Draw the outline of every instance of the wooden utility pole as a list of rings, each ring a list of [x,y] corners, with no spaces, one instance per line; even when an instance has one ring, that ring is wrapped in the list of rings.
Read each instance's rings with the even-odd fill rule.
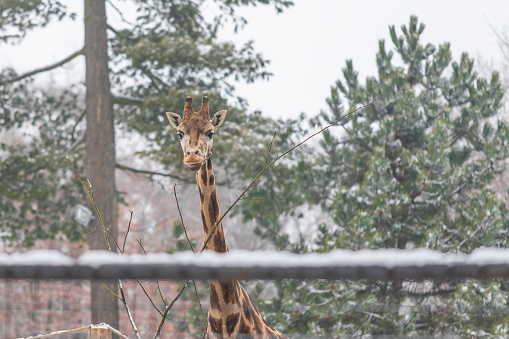
[[[115,166],[115,155],[114,122],[109,78],[108,57],[107,28],[104,0],[85,0],[85,43],[86,65],[86,119],[87,123],[86,136],[86,169],[87,177],[93,185],[94,197],[97,202],[105,226],[116,236],[117,230],[115,213],[116,207]],[[118,300],[99,282],[91,282],[91,323],[106,323],[115,328],[119,327],[119,321]],[[97,219],[89,224],[90,237],[89,242],[91,250],[106,249],[103,231]],[[113,281],[103,282],[113,291],[117,293],[117,283]],[[109,238],[112,250],[116,251],[113,241]]]

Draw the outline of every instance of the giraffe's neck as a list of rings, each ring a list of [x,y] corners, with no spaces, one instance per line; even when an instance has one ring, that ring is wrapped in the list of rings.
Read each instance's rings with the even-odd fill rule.
[[[238,281],[221,282],[215,281],[210,281],[210,305],[208,313],[207,332],[207,338],[237,338],[238,334],[255,335],[259,334],[274,338],[285,338],[282,334],[267,325],[243,288]],[[195,175],[200,194],[201,212],[204,234],[204,242],[208,239],[216,222],[221,216],[216,191],[214,174],[210,157]],[[206,249],[218,252],[228,252],[222,223],[219,223],[210,239],[206,245]]]
[[[198,185],[200,196],[201,212],[204,234],[204,242],[208,239],[217,221],[221,217],[219,205],[216,193],[215,179],[210,156],[206,163],[204,163],[196,174],[196,180]],[[228,248],[226,244],[222,222],[220,222],[215,229],[211,238],[206,245],[206,249],[212,250],[218,252],[228,252]]]

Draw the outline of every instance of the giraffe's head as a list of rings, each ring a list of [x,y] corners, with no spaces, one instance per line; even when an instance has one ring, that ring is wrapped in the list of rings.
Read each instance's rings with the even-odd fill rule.
[[[209,98],[203,97],[201,108],[198,113],[193,110],[191,97],[185,98],[185,104],[182,119],[178,114],[170,112],[165,113],[172,127],[175,128],[180,139],[184,155],[184,163],[188,166],[189,170],[198,171],[203,163],[211,156],[213,147],[213,136],[219,126],[221,126],[225,119],[227,111],[222,110],[214,114],[213,118],[210,121],[209,110]]]

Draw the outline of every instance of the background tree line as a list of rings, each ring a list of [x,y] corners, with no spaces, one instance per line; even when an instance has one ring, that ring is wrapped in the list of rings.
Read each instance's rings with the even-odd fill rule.
[[[205,19],[200,1],[133,1],[138,11],[134,26],[120,29],[108,25],[106,21],[93,24],[84,48],[68,58],[87,55],[87,81],[85,103],[80,87],[49,92],[31,85],[31,75],[20,75],[7,68],[0,75],[0,128],[4,132],[25,130],[29,135],[1,141],[0,176],[0,227],[3,242],[13,247],[31,247],[37,239],[61,237],[69,241],[89,238],[93,249],[93,229],[79,231],[71,217],[74,206],[86,199],[64,160],[67,152],[96,187],[96,198],[113,201],[110,208],[101,207],[113,228],[116,224],[115,205],[123,200],[110,177],[93,176],[93,165],[102,173],[128,169],[115,161],[115,152],[103,155],[117,128],[142,137],[147,147],[135,155],[149,164],[155,164],[185,185],[188,175],[181,163],[181,151],[175,134],[171,133],[162,113],[171,108],[181,107],[184,96],[210,96],[215,107],[229,107],[228,120],[215,144],[215,164],[227,172],[228,185],[241,187],[258,173],[264,165],[261,153],[267,150],[275,130],[277,150],[286,150],[312,130],[333,122],[351,110],[394,91],[398,91],[368,107],[276,164],[235,211],[268,247],[300,253],[343,249],[428,247],[446,252],[469,252],[481,246],[507,247],[508,210],[491,185],[503,172],[508,149],[509,131],[506,122],[498,117],[502,109],[503,87],[496,71],[487,80],[476,73],[473,59],[466,54],[453,61],[448,42],[437,46],[420,41],[425,27],[414,17],[399,30],[390,26],[391,42],[380,41],[376,61],[378,73],[361,81],[350,59],[327,99],[328,111],[283,122],[259,114],[247,115],[245,101],[235,96],[234,80],[251,81],[269,76],[268,61],[249,43],[240,47],[218,40],[217,31],[225,18],[243,24],[235,9],[243,5],[270,4],[280,11],[292,4],[288,1],[215,1],[222,16]],[[509,286],[504,282],[451,281],[331,282],[284,281],[270,285],[252,285],[251,290],[268,322],[285,334],[464,335],[507,337],[507,303]],[[61,2],[46,0],[22,5],[16,2],[4,4],[2,9],[10,13],[0,21],[4,42],[21,39],[30,30],[70,15]],[[105,2],[84,2],[90,18],[101,20]],[[188,317],[187,330],[200,332],[201,315],[197,304]],[[113,124],[98,123],[100,137],[92,137],[98,108]],[[109,55],[109,67],[100,80],[88,79],[89,70],[107,65]],[[99,49],[96,61],[89,66],[92,44]],[[175,223],[174,238],[181,238],[180,225]],[[178,243],[167,251],[186,248]],[[88,86],[96,80],[105,87]],[[107,134],[105,145],[97,142]],[[92,3],[101,7],[92,11]]]

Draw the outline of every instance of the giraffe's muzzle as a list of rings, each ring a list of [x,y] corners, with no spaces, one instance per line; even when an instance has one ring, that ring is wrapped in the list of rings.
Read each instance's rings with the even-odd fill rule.
[[[184,157],[184,164],[187,165],[188,169],[192,171],[198,171],[201,166],[200,166],[205,160],[203,156],[197,154],[191,153],[191,154]]]

